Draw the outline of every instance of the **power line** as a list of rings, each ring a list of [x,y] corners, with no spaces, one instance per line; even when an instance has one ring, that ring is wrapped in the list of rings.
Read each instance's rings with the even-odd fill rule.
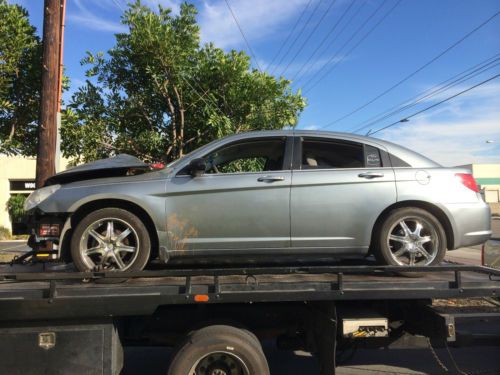
[[[285,53],[280,59],[278,63],[273,68],[271,72],[273,75],[276,70],[276,69],[283,61],[290,52],[295,44],[296,44],[301,35],[309,24],[311,20],[316,12],[319,6],[323,0],[319,0],[306,22],[301,29]]]
[[[249,43],[237,18],[230,5],[228,0],[225,0],[225,2],[242,36],[246,44],[249,51],[257,66],[259,71],[263,71],[262,70],[257,59],[255,54]]]
[[[456,97],[474,89],[491,81],[499,77],[500,74],[496,74],[496,75],[485,80],[475,85],[457,93],[439,102],[432,105],[412,114],[412,115],[405,117],[405,118],[390,124],[370,133],[372,135],[396,125],[400,123],[406,122],[411,118],[431,109],[436,107]]]
[[[365,33],[351,49],[340,58],[318,79],[308,88],[306,92],[309,92],[316,86],[328,75],[345,59],[365,40],[378,28],[400,3],[402,0],[398,0],[372,27]],[[375,16],[385,3],[384,2],[377,8],[361,26],[341,48],[324,66],[322,70],[328,67],[330,63],[334,61],[338,55],[343,49],[364,27],[369,21],[369,20]],[[304,86],[304,88],[308,85],[319,75],[321,71],[320,71],[307,82]]]
[[[301,73],[314,56],[320,49],[326,41],[331,35],[355,3],[355,0],[352,0],[350,5],[346,9],[341,16],[324,37],[320,43],[313,52],[307,60],[300,68],[298,72],[293,77],[292,81],[295,81],[296,77],[299,77]]]
[[[399,86],[436,61],[448,52],[454,48],[465,40],[470,36],[483,27],[491,21],[500,14],[500,11],[499,11],[476,27],[458,40],[413,72],[402,79],[392,86],[382,92],[372,99],[343,116],[342,116],[320,128],[322,129],[328,127],[335,124],[356,113],[363,109]]]
[[[309,0],[305,7],[296,21],[294,25],[290,30],[287,37],[284,42],[284,43],[281,44],[279,49],[269,64],[267,65],[266,70],[273,65],[273,64],[276,59],[280,54],[284,47],[286,45],[293,34],[296,28],[305,14],[308,8],[312,1],[313,0]]]
[[[281,75],[282,77],[303,49],[306,44],[321,24],[336,2],[336,0],[332,0],[326,11],[323,14],[319,20],[306,38],[303,42],[301,46],[297,49],[297,51],[290,61],[289,62],[283,71],[282,71]]]
[[[467,69],[440,83],[411,98],[406,100],[399,104],[390,108],[390,109],[372,117],[368,120],[352,128],[354,133],[358,132],[386,119],[415,106],[425,100],[433,97],[481,74],[499,65],[500,53],[472,67]]]
[[[343,26],[341,30],[335,36],[324,50],[324,52],[328,52],[329,49],[333,46],[335,42],[343,33],[364,7],[366,4],[366,2],[363,2],[357,10],[353,13],[349,19]],[[320,71],[324,69],[328,62],[325,62],[321,67],[316,73],[309,81],[311,81]],[[315,68],[318,62],[319,61],[316,61],[309,70],[315,71],[314,70]],[[319,56],[319,60],[321,60],[321,57],[327,54],[323,53]],[[296,83],[301,80],[304,76],[303,74]],[[337,54],[335,54],[336,58]],[[342,45],[341,50],[343,47]]]
[[[112,0],[115,5],[122,11],[124,11],[124,9],[120,3],[119,4],[118,0]]]

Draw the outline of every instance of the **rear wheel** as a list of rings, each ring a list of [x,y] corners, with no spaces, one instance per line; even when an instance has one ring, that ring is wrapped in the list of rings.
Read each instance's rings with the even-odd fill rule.
[[[251,375],[255,374],[264,375],[269,375],[269,370],[266,359],[259,342],[248,332],[234,327],[222,325],[215,325],[200,329],[190,334],[176,352],[171,362],[168,375]]]
[[[377,241],[375,250],[375,254],[379,262],[388,265],[413,266],[426,266],[438,264],[443,260],[446,252],[446,236],[443,227],[434,215],[422,209],[414,207],[394,209],[386,218],[382,225],[376,238]]]
[[[135,271],[141,270],[146,266],[150,253],[151,245],[148,231],[140,219],[130,212],[119,208],[104,208],[88,214],[76,227],[71,242],[71,253],[73,262],[78,270],[82,271],[97,270]]]

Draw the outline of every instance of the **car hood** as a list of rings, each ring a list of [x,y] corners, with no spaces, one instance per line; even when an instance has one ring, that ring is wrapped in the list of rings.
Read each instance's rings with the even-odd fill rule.
[[[99,178],[126,176],[132,170],[145,170],[149,169],[149,165],[143,162],[139,159],[133,156],[126,154],[120,154],[114,157],[99,160],[71,168],[57,174],[47,179],[45,186],[57,184],[64,184],[77,181],[88,180]]]

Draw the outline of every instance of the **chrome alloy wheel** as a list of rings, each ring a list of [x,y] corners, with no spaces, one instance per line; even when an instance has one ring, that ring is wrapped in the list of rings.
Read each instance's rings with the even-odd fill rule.
[[[438,254],[439,248],[439,238],[437,232],[432,223],[421,217],[403,217],[400,221],[393,224],[389,231],[389,235],[387,239],[387,243],[390,250],[390,255],[399,265],[414,266],[425,266],[431,264]]]
[[[232,353],[221,351],[213,352],[206,355],[195,363],[190,370],[189,375],[250,375],[247,367],[243,361],[239,357]]]
[[[84,262],[89,269],[101,268],[107,270],[116,270],[123,271],[128,269],[134,262],[137,257],[140,244],[138,234],[132,226],[123,220],[116,218],[105,218],[94,222],[86,228],[82,235],[79,248]]]

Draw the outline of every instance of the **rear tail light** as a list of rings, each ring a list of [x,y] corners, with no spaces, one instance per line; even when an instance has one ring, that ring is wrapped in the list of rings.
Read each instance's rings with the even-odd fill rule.
[[[475,192],[479,192],[480,191],[477,185],[475,180],[471,174],[463,173],[456,173],[455,176],[463,185],[472,190]]]
[[[60,228],[59,224],[41,224],[39,228],[39,233],[40,237],[48,237],[59,236]]]

